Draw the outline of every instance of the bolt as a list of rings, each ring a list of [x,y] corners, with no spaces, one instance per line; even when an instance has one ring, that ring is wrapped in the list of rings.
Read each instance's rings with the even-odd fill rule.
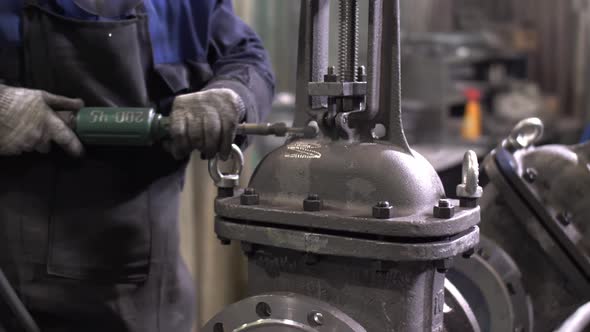
[[[475,248],[472,248],[468,250],[463,253],[462,256],[463,258],[468,259],[472,257],[475,253]]]
[[[483,188],[479,184],[479,165],[476,152],[470,150],[465,153],[462,164],[462,182],[457,186],[456,191],[457,197],[461,198],[476,199],[480,198],[483,193]],[[467,205],[473,205],[471,202],[471,204],[467,203]]]
[[[231,240],[223,237],[218,236],[218,238],[221,244],[225,246],[231,245]]]
[[[249,206],[254,205],[258,205],[260,201],[259,195],[254,188],[246,188],[240,198],[241,205],[245,205]]]
[[[460,198],[460,207],[465,208],[474,208],[478,206],[478,199],[476,198]]]
[[[388,219],[392,218],[393,211],[393,207],[391,206],[390,202],[386,201],[381,201],[376,204],[373,208],[372,214],[374,218],[381,219]]]
[[[377,272],[378,273],[387,273],[389,270],[391,266],[385,263],[384,261],[380,260],[376,260],[371,263],[371,268]]]
[[[253,244],[248,242],[241,242],[241,247],[243,252],[248,256],[252,255],[253,254],[255,249]]]
[[[440,260],[435,262],[435,266],[437,270],[437,272],[442,273],[446,273],[451,267],[453,262],[453,258],[448,258],[446,259]]]
[[[355,71],[358,66],[359,38],[359,5],[357,0],[340,0],[339,16],[339,25],[338,48],[340,82],[351,82],[355,81],[356,75]]]
[[[360,82],[365,82],[367,78],[367,75],[365,66],[359,66],[357,69],[357,80]]]
[[[566,211],[567,212],[562,212],[557,215],[557,218],[560,223],[564,226],[567,226],[571,224],[572,222],[572,218],[573,218],[572,214]]]
[[[530,183],[534,183],[536,180],[538,175],[537,171],[533,168],[527,168],[524,173],[523,176],[523,177],[526,181]]]
[[[441,199],[440,201],[439,199],[438,206],[442,208],[446,208],[451,207],[451,203],[450,200],[446,199]]]
[[[446,199],[443,199],[439,200],[438,205],[434,206],[433,211],[433,213],[434,217],[442,219],[448,219],[452,218],[455,214],[455,208],[452,204],[450,200]]]
[[[322,313],[318,312],[311,312],[308,316],[308,322],[313,326],[320,326],[324,324],[324,318]]]
[[[319,256],[315,254],[310,253],[306,253],[303,258],[306,265],[314,265],[318,263],[319,261]]]
[[[304,212],[305,211],[312,212],[316,212],[321,210],[323,206],[323,202],[318,194],[311,194],[304,200],[303,205]]]
[[[335,67],[333,66],[329,66],[328,69],[327,73],[328,74],[324,75],[324,82],[338,82],[339,78],[339,77],[335,72]]]

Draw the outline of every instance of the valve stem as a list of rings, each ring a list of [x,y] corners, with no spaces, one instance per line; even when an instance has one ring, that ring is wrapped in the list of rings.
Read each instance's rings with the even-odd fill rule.
[[[340,4],[339,11],[340,15],[339,30],[339,66],[340,82],[353,82],[357,81],[358,56],[359,50],[359,8],[357,0],[340,0]]]

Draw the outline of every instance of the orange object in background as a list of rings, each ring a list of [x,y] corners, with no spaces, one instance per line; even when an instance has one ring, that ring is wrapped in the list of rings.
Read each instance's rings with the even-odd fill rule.
[[[482,133],[482,123],[481,94],[479,90],[472,88],[465,90],[465,95],[467,99],[466,107],[462,125],[461,134],[464,139],[471,141],[476,141],[481,137]]]

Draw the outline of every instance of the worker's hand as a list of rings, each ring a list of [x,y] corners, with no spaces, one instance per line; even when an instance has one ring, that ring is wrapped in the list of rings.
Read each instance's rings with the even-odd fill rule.
[[[83,107],[83,101],[79,99],[71,99],[66,97],[54,95],[44,91],[19,88],[15,88],[0,84],[0,155],[9,156],[35,151],[43,153],[49,153],[52,141],[56,143],[68,153],[73,156],[81,156],[83,152],[83,146],[75,134],[56,114],[53,110],[76,111]]]
[[[244,104],[239,95],[231,89],[220,88],[208,90],[176,97],[171,114],[171,135],[172,141],[166,146],[176,159],[186,158],[193,150],[199,150],[204,158],[211,159],[218,154],[222,160],[226,160],[231,152],[231,147],[236,135],[236,129],[244,110]]]

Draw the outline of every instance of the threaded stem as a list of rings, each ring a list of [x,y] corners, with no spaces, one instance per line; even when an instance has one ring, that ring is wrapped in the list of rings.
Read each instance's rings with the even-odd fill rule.
[[[340,20],[339,25],[339,72],[341,82],[352,82],[356,81],[358,63],[359,43],[359,8],[357,0],[340,0],[339,7]]]

